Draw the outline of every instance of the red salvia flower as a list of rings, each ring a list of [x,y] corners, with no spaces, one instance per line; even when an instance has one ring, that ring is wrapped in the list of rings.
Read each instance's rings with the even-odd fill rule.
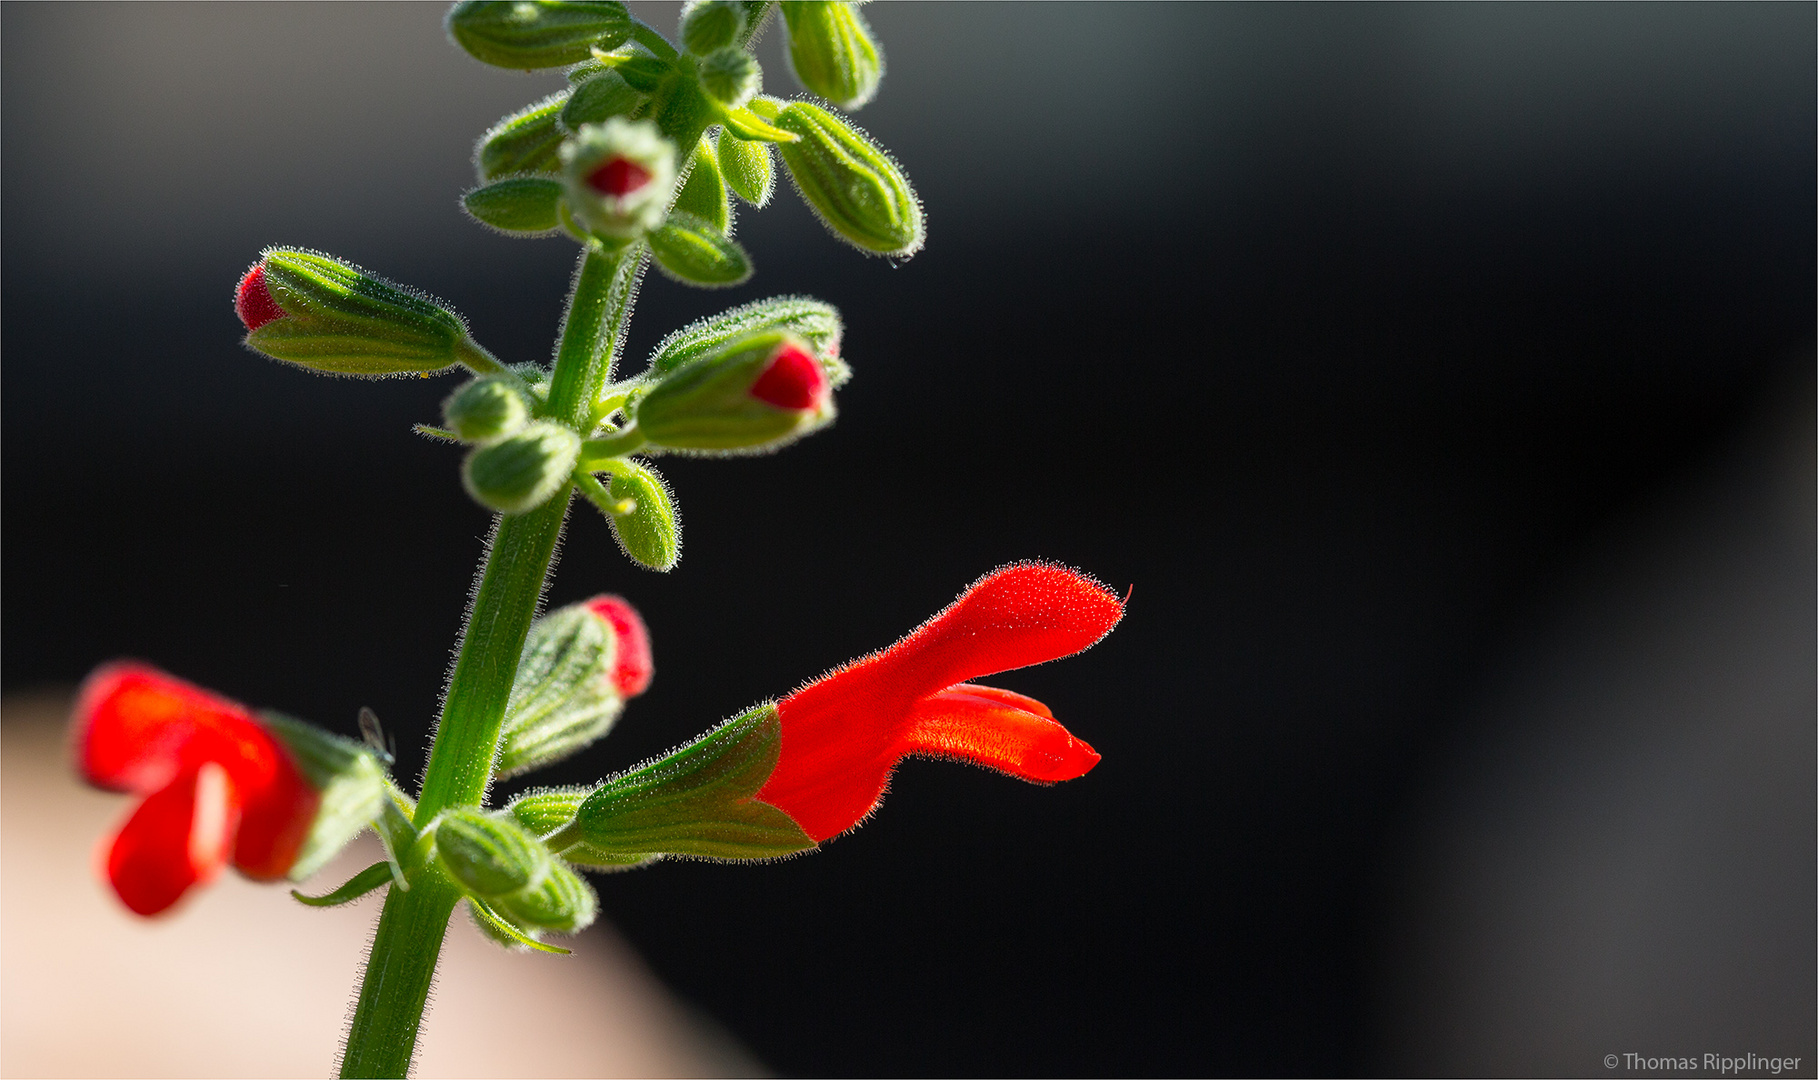
[[[1122,617],[1123,603],[1101,584],[1062,566],[1028,563],[1003,568],[980,579],[946,609],[889,648],[840,668],[781,700],[777,706],[782,733],[779,764],[755,798],[784,810],[817,842],[843,833],[863,820],[881,800],[890,774],[902,757],[917,754],[967,761],[1030,781],[1050,783],[1082,776],[1096,764],[1100,755],[1056,722],[1047,708],[1029,697],[964,681],[1075,654],[1100,641]]]
[[[101,667],[88,678],[79,695],[73,723],[74,750],[82,776],[96,786],[145,796],[111,841],[105,863],[108,877],[126,907],[144,916],[172,907],[191,886],[211,880],[230,859],[241,872],[260,881],[285,877],[308,834],[319,804],[319,795],[299,772],[288,751],[245,708],[142,664],[122,663]]]

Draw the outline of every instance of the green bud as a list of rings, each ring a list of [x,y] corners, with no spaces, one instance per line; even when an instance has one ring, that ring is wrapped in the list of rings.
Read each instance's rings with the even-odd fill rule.
[[[601,124],[584,124],[561,149],[569,208],[581,226],[614,239],[633,239],[660,225],[674,188],[675,170],[674,147],[650,121],[628,121],[614,116]]]
[[[842,117],[805,102],[793,102],[776,112],[774,124],[799,136],[798,141],[776,145],[794,184],[822,221],[833,231],[864,251],[897,256],[910,256],[924,243],[923,214],[906,176],[889,155]]]
[[[671,493],[661,476],[644,461],[621,460],[606,464],[610,473],[604,486],[583,485],[582,490],[603,512],[622,551],[635,562],[651,570],[667,572],[678,563],[680,551],[680,524]]]
[[[590,925],[597,918],[598,900],[594,890],[571,869],[560,860],[551,860],[548,873],[536,884],[495,901],[503,913],[521,925],[534,929],[572,935]]]
[[[682,15],[680,31],[684,46],[689,52],[702,56],[721,48],[735,44],[746,25],[744,6],[731,0],[706,0],[688,4]]]
[[[846,110],[855,111],[875,97],[884,69],[883,57],[873,35],[854,3],[819,0],[784,0],[781,6],[788,30],[790,64],[803,87]]]
[[[762,89],[761,70],[756,60],[741,48],[729,46],[709,53],[698,62],[697,71],[700,84],[711,98],[728,108],[740,108]]]
[[[576,85],[560,115],[561,122],[570,130],[575,130],[585,123],[602,123],[614,116],[630,116],[645,101],[645,96],[625,82],[624,78],[615,71],[602,68],[599,72]]]
[[[562,425],[547,421],[534,421],[513,434],[475,449],[466,460],[462,478],[470,496],[483,505],[504,514],[521,514],[539,506],[566,486],[580,449],[580,437]]]
[[[436,858],[449,875],[467,892],[491,900],[540,886],[555,864],[546,847],[510,817],[487,814],[476,809],[458,808],[445,811],[435,825]]]
[[[468,383],[449,397],[443,405],[443,415],[448,426],[463,442],[488,443],[512,434],[523,428],[530,420],[531,408],[516,380],[502,377],[483,379]]]
[[[649,443],[660,448],[706,452],[763,452],[780,446],[831,422],[834,412],[829,378],[806,341],[791,334],[772,331],[734,340],[717,351],[672,371],[634,405],[637,426]]]
[[[387,800],[385,766],[370,748],[282,714],[268,711],[260,713],[261,723],[286,746],[302,775],[320,794],[319,810],[287,876],[299,882],[313,875],[380,816]]]
[[[767,204],[774,190],[774,169],[767,142],[742,140],[728,132],[722,132],[717,148],[717,156],[726,184],[743,199],[754,206],[761,208]]]
[[[463,208],[476,220],[499,231],[518,236],[546,235],[560,226],[559,210],[564,191],[563,184],[551,178],[516,176],[501,180],[469,192],[463,198]]]
[[[815,847],[815,843],[787,813],[752,798],[772,774],[780,755],[781,729],[774,704],[764,704],[728,722],[682,748],[600,785],[575,808],[573,820],[550,840],[553,844],[574,843],[579,851],[608,854],[617,860],[676,854],[723,859],[774,858]]]
[[[709,221],[685,212],[678,212],[670,215],[660,228],[649,234],[648,239],[656,265],[669,276],[684,283],[707,287],[728,287],[742,283],[750,278],[752,271],[749,256],[739,244],[727,237]]]
[[[559,761],[607,734],[623,710],[625,697],[615,679],[620,644],[611,623],[581,603],[548,614],[534,622],[527,636],[503,721],[496,773],[503,778]]]
[[[807,297],[783,296],[746,304],[692,324],[667,336],[659,343],[650,363],[650,373],[661,377],[740,338],[767,331],[786,331],[808,341],[835,389],[850,378],[850,370],[839,357],[843,330],[842,318],[833,306]]]
[[[558,153],[565,135],[557,122],[570,100],[570,92],[564,91],[547,97],[503,118],[481,136],[476,145],[474,158],[479,180],[485,182],[520,173],[557,173],[560,168]]]
[[[722,234],[727,233],[731,225],[731,206],[726,184],[711,144],[703,138],[692,156],[692,165],[672,208],[672,213],[677,212],[690,214],[705,221]]]
[[[451,9],[445,22],[451,38],[474,57],[495,66],[527,70],[567,65],[588,58],[593,47],[613,49],[630,37],[633,22],[623,4],[609,0],[463,0]]]
[[[264,355],[322,372],[374,377],[438,371],[454,364],[478,349],[469,340],[464,321],[444,304],[342,261],[307,250],[270,248],[242,279],[236,294],[236,310],[249,331],[244,343]]]

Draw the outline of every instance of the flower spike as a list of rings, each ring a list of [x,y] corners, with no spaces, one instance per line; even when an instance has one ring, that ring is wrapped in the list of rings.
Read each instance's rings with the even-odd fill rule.
[[[889,648],[849,664],[800,689],[777,703],[782,735],[780,762],[755,798],[785,811],[817,842],[841,834],[859,824],[880,803],[890,774],[902,758],[916,753],[979,764],[1032,782],[1051,783],[1084,775],[1100,756],[1059,724],[1039,701],[965,681],[1076,654],[1104,638],[1122,617],[1123,606],[1114,593],[1078,572],[1051,564],[1023,563],[1000,569],[979,580],[946,609]]]

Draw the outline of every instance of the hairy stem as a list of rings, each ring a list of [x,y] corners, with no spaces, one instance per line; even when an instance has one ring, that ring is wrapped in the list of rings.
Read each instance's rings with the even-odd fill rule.
[[[498,518],[473,600],[432,748],[413,824],[422,831],[443,808],[481,805],[489,786],[506,706],[527,632],[539,606],[568,507],[567,491],[526,514]],[[460,895],[432,866],[408,866],[409,890],[389,890],[372,947],[342,1061],[342,1077],[401,1077],[407,1074],[447,924]],[[641,243],[616,253],[585,251],[569,301],[545,414],[576,427],[590,421],[595,397],[608,380],[645,256]]]

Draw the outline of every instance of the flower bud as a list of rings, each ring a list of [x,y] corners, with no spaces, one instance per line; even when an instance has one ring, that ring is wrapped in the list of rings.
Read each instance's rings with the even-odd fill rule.
[[[729,46],[711,52],[700,60],[697,70],[700,83],[708,95],[729,109],[743,107],[762,88],[761,70],[756,60],[741,48]]]
[[[622,239],[633,239],[661,224],[674,184],[674,148],[653,123],[612,117],[603,124],[584,124],[560,152],[565,172],[570,209],[582,226],[606,236]]]
[[[443,413],[449,428],[464,442],[487,443],[512,434],[523,428],[530,420],[530,406],[513,379],[502,378],[487,378],[468,383],[448,398],[443,407]]]
[[[352,264],[307,251],[272,248],[243,276],[236,291],[236,311],[249,332],[244,343],[262,354],[318,371],[374,377],[404,373],[437,371],[455,364],[469,344],[465,322],[445,305],[369,273]]]
[[[747,24],[744,5],[727,0],[707,0],[690,4],[684,11],[681,22],[681,36],[685,49],[698,56],[704,56],[718,49],[734,44]]]
[[[581,749],[608,733],[628,700],[648,687],[652,671],[649,637],[636,610],[618,596],[603,596],[547,614],[533,623],[524,646],[502,727],[497,774],[503,777],[553,763]]]
[[[633,26],[624,4],[608,0],[462,0],[447,14],[447,30],[456,43],[481,61],[501,67],[528,70],[566,65],[589,58],[593,47],[613,49],[626,40]]]
[[[561,92],[545,98],[503,118],[484,133],[476,144],[474,158],[479,179],[484,182],[520,173],[555,173],[560,171],[559,150],[565,136],[558,122],[571,101],[571,92]]]
[[[776,145],[796,187],[827,227],[864,251],[906,257],[919,249],[924,239],[922,210],[905,174],[882,149],[840,116],[805,102],[794,102],[778,110],[772,121],[778,128],[799,135],[798,141]]]
[[[653,257],[659,269],[680,282],[706,287],[728,287],[740,284],[749,279],[753,271],[749,257],[742,246],[728,237],[710,221],[689,213],[677,211],[671,214],[660,227],[647,235]]]
[[[612,509],[601,503],[601,509],[606,512],[613,535],[624,553],[634,561],[651,570],[666,572],[678,564],[680,549],[680,524],[671,493],[660,475],[645,462],[623,461],[615,465],[605,490]],[[613,512],[627,502],[633,504],[629,512]]]
[[[536,508],[566,486],[580,450],[580,437],[562,425],[547,421],[534,421],[513,434],[475,449],[466,459],[462,480],[471,496],[483,505],[504,514],[520,514]]]
[[[767,143],[741,139],[723,131],[718,141],[717,154],[721,172],[728,186],[743,199],[754,206],[761,208],[767,204],[774,190],[774,169]]]
[[[533,886],[498,900],[497,904],[503,913],[528,928],[572,935],[590,925],[597,917],[598,899],[593,889],[571,869],[558,860],[551,860],[549,871],[543,879]]]
[[[478,222],[508,234],[518,236],[534,236],[548,234],[561,226],[559,212],[564,189],[560,182],[548,177],[512,176],[471,191],[463,196],[463,208]]]
[[[746,304],[702,320],[674,332],[660,342],[650,362],[650,373],[660,377],[749,335],[769,331],[786,331],[806,340],[812,346],[834,389],[848,381],[851,372],[839,357],[844,326],[838,311],[831,305],[805,297],[783,296]]]
[[[669,449],[714,452],[758,452],[779,446],[830,422],[834,414],[829,381],[809,344],[792,333],[768,332],[736,340],[718,352],[681,367],[667,376],[637,403],[635,420],[649,443]]]
[[[585,123],[602,123],[614,116],[628,116],[643,102],[645,95],[634,89],[614,70],[602,69],[597,73],[577,84],[568,99],[560,114],[562,123],[571,130],[578,130]]]
[[[846,110],[855,111],[873,99],[883,74],[883,59],[872,33],[854,3],[819,0],[786,0],[781,5],[788,31],[790,63],[799,81],[807,89]]]
[[[509,817],[490,815],[477,810],[460,808],[446,811],[435,827],[436,856],[445,871],[467,892],[490,900],[540,886],[554,863],[546,847]]]

